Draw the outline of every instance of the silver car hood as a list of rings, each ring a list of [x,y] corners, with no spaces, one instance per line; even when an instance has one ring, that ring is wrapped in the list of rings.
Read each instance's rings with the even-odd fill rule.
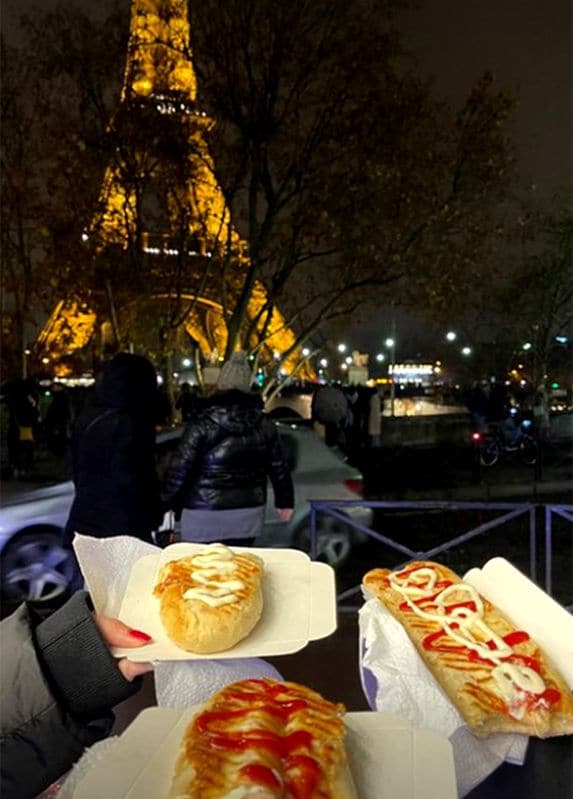
[[[74,491],[74,485],[72,480],[47,485],[37,486],[28,485],[24,486],[21,483],[14,487],[14,491],[7,487],[3,487],[0,505],[5,507],[40,501],[46,499],[52,499],[60,496],[73,495]]]

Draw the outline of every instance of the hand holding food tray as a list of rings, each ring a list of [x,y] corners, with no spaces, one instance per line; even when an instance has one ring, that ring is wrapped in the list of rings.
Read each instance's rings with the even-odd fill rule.
[[[95,579],[92,565],[91,582],[97,583],[97,595],[102,596],[102,581],[107,581],[112,594],[118,594],[113,582],[124,580],[123,592],[115,615],[131,627],[145,630],[154,641],[136,653],[115,648],[114,655],[145,661],[243,658],[271,656],[298,651],[311,641],[330,635],[336,628],[336,607],[334,573],[326,564],[312,562],[306,554],[295,550],[232,547],[178,543],[135,559],[129,565],[129,575],[125,577],[125,565],[116,571],[99,569]],[[207,619],[203,641],[210,638],[206,647],[196,646],[198,630],[188,639],[191,627],[199,627],[195,623],[185,626],[182,620],[187,602],[191,612],[189,617]],[[214,575],[220,582],[216,586],[213,606],[199,600],[197,594],[204,595]],[[243,605],[247,610],[233,618],[234,596],[249,599]],[[205,581],[197,582],[185,572],[197,556],[201,570],[192,568],[190,573]],[[101,541],[96,554],[103,563],[106,551]],[[189,651],[178,644],[190,644],[203,651]],[[107,539],[111,551],[119,545],[112,539]],[[225,623],[213,619],[218,609]],[[228,573],[215,576],[218,568]],[[180,581],[179,590],[172,587]],[[189,591],[193,596],[183,597]]]
[[[566,681],[552,662],[551,639],[547,635],[545,652],[523,624],[516,627],[510,617],[512,604],[517,607],[528,598],[529,587],[517,578],[513,579],[512,602],[506,602],[506,615],[486,597],[481,595],[469,581],[463,581],[451,570],[439,564],[426,561],[414,561],[395,573],[387,569],[373,569],[362,578],[365,595],[374,598],[401,625],[427,668],[475,735],[483,738],[495,733],[516,733],[546,737],[573,732],[573,697]],[[566,632],[568,621],[556,612],[551,617],[562,622],[555,625],[553,634],[556,644]]]

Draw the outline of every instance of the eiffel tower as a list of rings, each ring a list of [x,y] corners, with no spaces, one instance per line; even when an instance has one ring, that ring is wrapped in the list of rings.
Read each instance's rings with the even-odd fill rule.
[[[129,163],[119,157],[106,167],[98,204],[90,226],[82,236],[95,259],[111,249],[125,253],[135,246],[141,257],[160,265],[181,256],[181,246],[185,246],[184,275],[177,297],[193,306],[183,325],[206,359],[225,350],[227,336],[222,301],[221,269],[225,269],[225,290],[230,305],[238,298],[248,261],[248,249],[233,226],[223,193],[214,176],[214,166],[205,138],[213,122],[197,104],[197,82],[191,57],[188,0],[132,0],[129,43],[120,102],[110,126],[120,138],[124,132],[132,153]],[[85,349],[98,333],[109,336],[110,322],[101,320],[87,297],[85,301],[63,299],[57,304],[36,343],[36,351],[53,361],[58,375],[70,373],[65,359]],[[293,348],[296,338],[279,311],[274,309],[263,339],[267,359]],[[254,287],[248,307],[248,316],[260,332],[263,324],[257,321],[269,297],[260,281]],[[160,283],[153,302],[173,299],[169,289]],[[285,362],[286,371],[291,371],[297,359],[296,350]],[[308,369],[301,371],[300,377],[309,377]],[[141,186],[148,186],[147,196]],[[118,146],[118,153],[127,150]]]

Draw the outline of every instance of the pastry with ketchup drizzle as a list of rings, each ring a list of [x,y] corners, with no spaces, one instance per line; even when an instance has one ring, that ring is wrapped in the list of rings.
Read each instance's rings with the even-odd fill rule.
[[[326,700],[316,692],[302,685],[268,679],[252,679],[233,683],[215,694],[195,716],[185,732],[169,795],[170,799],[358,799],[349,771],[344,742],[344,706]]]
[[[365,594],[377,598],[403,626],[427,666],[474,733],[481,737],[500,732],[516,732],[542,737],[573,733],[573,697],[566,683],[545,654],[525,630],[519,630],[492,604],[445,566],[430,561],[414,561],[399,571],[376,569],[370,571],[362,578]]]

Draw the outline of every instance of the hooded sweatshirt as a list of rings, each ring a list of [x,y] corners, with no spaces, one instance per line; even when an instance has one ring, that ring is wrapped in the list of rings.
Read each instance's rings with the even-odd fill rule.
[[[127,533],[149,541],[151,532],[156,529],[161,519],[161,507],[154,455],[155,439],[154,419],[157,407],[157,383],[154,367],[145,357],[123,353],[116,356],[105,366],[96,389],[96,404],[79,418],[72,435],[73,476],[76,494],[67,525],[68,539],[76,532],[103,537]]]

